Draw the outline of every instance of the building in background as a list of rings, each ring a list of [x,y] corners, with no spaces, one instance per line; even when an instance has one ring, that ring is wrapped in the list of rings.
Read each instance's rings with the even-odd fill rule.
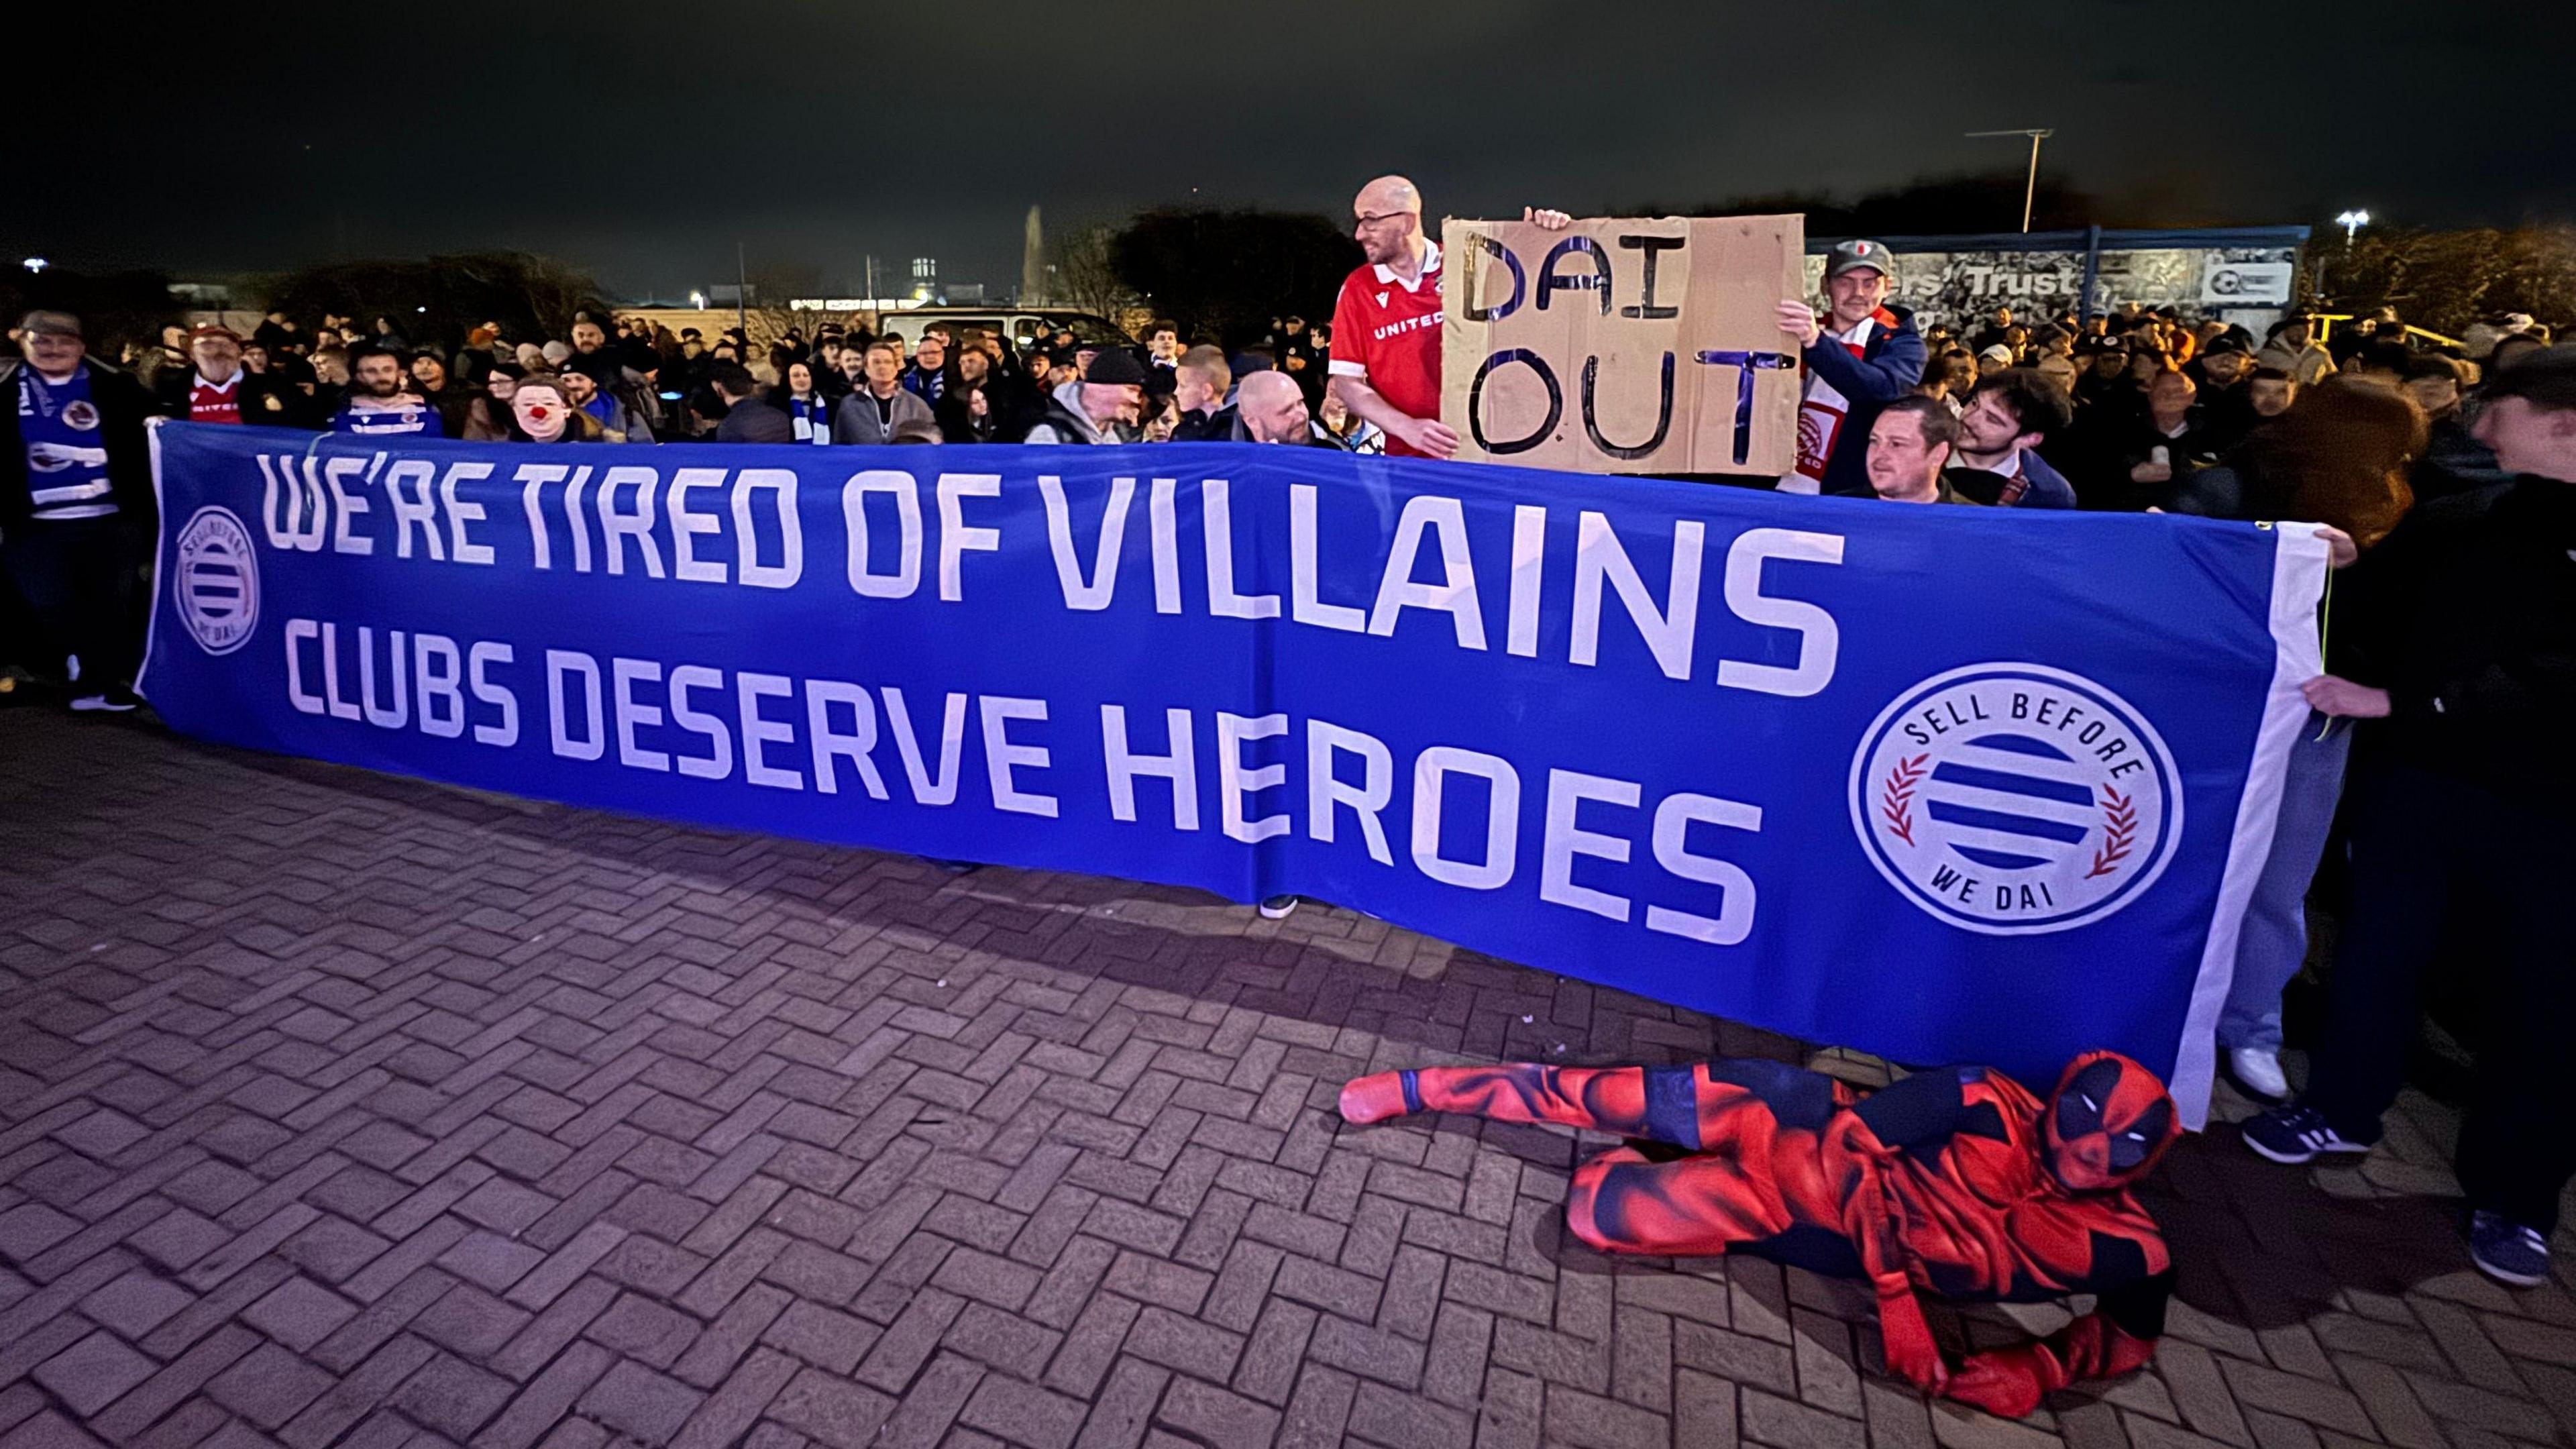
[[[1920,325],[1971,326],[2004,305],[2019,314],[2054,315],[2070,307],[2086,318],[2135,302],[2151,309],[2172,305],[2186,316],[2241,323],[2258,337],[2291,306],[2296,297],[2307,226],[2278,226],[2157,231],[2083,230],[2053,233],[1879,237],[1897,258],[1897,286],[1891,300],[1914,310]],[[1821,293],[1824,255],[1840,238],[1809,237],[1805,270],[1811,294]]]

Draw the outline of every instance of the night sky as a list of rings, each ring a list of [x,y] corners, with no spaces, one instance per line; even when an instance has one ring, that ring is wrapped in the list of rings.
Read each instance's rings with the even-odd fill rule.
[[[1042,204],[1051,230],[1160,203],[1259,204],[1343,214],[1357,184],[1385,169],[1415,177],[1433,214],[1495,215],[1533,201],[1582,213],[1796,188],[1851,193],[1934,173],[2019,168],[2019,141],[1961,139],[1966,130],[2054,125],[2042,168],[2094,193],[2144,201],[2172,221],[2309,222],[2356,204],[2391,222],[2496,223],[2576,213],[2576,114],[2564,89],[2576,4],[2360,0],[1957,0],[1923,4],[1568,3],[1176,5],[616,0],[590,4],[352,4],[324,6],[89,3],[55,9],[83,38],[47,59],[23,49],[0,166],[0,250],[82,268],[156,266],[182,278],[343,258],[517,246],[565,258],[630,297],[730,280],[738,238],[759,275],[853,285],[867,252],[892,265],[933,254],[944,278],[1014,283],[1025,207]]]

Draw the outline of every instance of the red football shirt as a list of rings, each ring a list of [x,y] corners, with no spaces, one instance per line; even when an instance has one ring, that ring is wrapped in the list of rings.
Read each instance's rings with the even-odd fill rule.
[[[209,383],[200,375],[193,376],[190,393],[190,419],[199,423],[239,424],[243,422],[239,407],[239,390],[241,374],[237,372],[234,377],[219,387]]]
[[[1440,417],[1442,343],[1441,254],[1436,244],[1428,244],[1420,277],[1409,287],[1384,265],[1364,265],[1348,276],[1339,293],[1332,326],[1330,373],[1364,380],[1393,406],[1412,417],[1436,420]],[[1390,435],[1389,454],[1422,457],[1418,451]]]

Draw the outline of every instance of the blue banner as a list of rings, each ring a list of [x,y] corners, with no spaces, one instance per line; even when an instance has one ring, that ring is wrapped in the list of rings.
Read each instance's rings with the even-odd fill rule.
[[[1195,885],[1240,901],[1298,892],[1529,965],[1902,1062],[1985,1061],[2041,1081],[2082,1048],[2115,1047],[2165,1071],[2197,1117],[2243,906],[2270,840],[2283,754],[2304,715],[2326,551],[2305,528],[1801,498],[1670,482],[1222,444],[1099,449],[374,444],[323,435],[171,423],[154,430],[163,530],[145,693],[173,728],[214,741],[666,819],[955,858]]]

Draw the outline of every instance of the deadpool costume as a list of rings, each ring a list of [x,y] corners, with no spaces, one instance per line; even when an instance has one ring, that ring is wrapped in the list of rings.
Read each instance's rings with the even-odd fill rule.
[[[2180,1132],[2173,1103],[2156,1075],[2118,1053],[2094,1052],[2070,1064],[2046,1103],[2000,1072],[1973,1066],[1922,1072],[1865,1097],[1838,1080],[1769,1060],[1723,1059],[1682,1066],[1586,1068],[1521,1065],[1430,1068],[1360,1077],[1341,1093],[1341,1115],[1357,1124],[1428,1110],[1597,1130],[1633,1139],[1577,1169],[1566,1209],[1570,1230],[1601,1251],[1673,1256],[1748,1253],[1873,1285],[1888,1369],[1921,1388],[2010,1417],[2027,1415],[2050,1389],[2144,1365],[2161,1333],[2173,1276],[2163,1237],[2130,1190]],[[1934,1343],[1917,1294],[1962,1301],[2037,1301],[2075,1294],[2098,1295],[2098,1308],[2041,1341],[1977,1353],[1953,1370]]]

